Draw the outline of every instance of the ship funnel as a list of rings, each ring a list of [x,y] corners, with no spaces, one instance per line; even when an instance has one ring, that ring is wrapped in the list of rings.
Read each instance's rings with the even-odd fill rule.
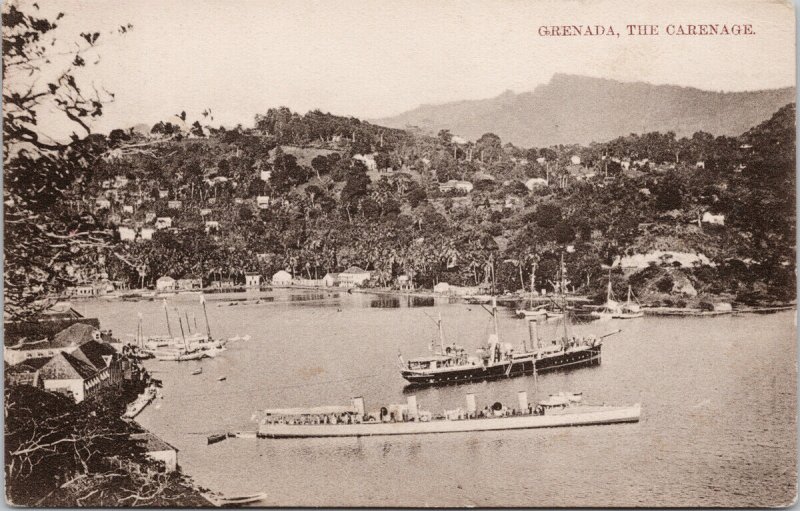
[[[520,411],[524,413],[527,410],[528,406],[528,401],[527,392],[525,391],[519,391],[518,394],[518,402],[520,410]]]
[[[466,395],[466,400],[467,410],[468,414],[472,415],[476,413],[476,404],[475,395],[471,393],[470,393]]]
[[[407,397],[408,416],[410,420],[414,420],[418,419],[418,407],[417,403],[416,396],[412,395]]]
[[[356,397],[352,399],[352,405],[356,410],[357,414],[362,417],[365,415],[365,410],[364,401],[363,397]]]

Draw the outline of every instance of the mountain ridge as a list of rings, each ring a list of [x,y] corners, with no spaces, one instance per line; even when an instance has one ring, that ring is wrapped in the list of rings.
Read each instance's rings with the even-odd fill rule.
[[[502,140],[526,147],[562,144],[604,142],[620,136],[651,131],[674,131],[679,136],[690,136],[698,130],[718,135],[736,136],[770,117],[773,112],[795,100],[795,87],[737,92],[720,92],[676,85],[655,85],[639,81],[629,82],[557,72],[548,83],[537,85],[533,90],[517,93],[507,90],[494,98],[456,101],[439,104],[425,104],[401,114],[369,121],[376,124],[396,128],[415,126],[432,133],[445,129],[474,141],[487,131],[497,134]]]

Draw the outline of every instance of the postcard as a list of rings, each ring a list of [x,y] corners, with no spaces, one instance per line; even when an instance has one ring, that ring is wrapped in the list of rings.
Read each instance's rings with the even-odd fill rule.
[[[3,94],[5,487],[7,504],[22,507],[564,507],[783,507],[797,500],[796,36],[794,4],[782,1],[375,0],[154,1],[11,0],[3,4]]]

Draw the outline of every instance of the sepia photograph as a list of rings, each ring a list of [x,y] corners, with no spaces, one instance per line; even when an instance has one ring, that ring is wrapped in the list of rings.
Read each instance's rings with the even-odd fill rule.
[[[794,4],[779,0],[397,0],[6,0],[2,5],[4,412],[5,503],[30,508],[390,507],[567,508],[740,508],[793,506],[797,500],[796,38]]]

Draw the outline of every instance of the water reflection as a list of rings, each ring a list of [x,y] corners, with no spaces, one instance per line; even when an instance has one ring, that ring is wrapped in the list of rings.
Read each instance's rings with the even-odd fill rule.
[[[392,296],[385,296],[381,295],[376,298],[373,298],[370,302],[370,308],[400,308],[400,301],[398,297]]]

